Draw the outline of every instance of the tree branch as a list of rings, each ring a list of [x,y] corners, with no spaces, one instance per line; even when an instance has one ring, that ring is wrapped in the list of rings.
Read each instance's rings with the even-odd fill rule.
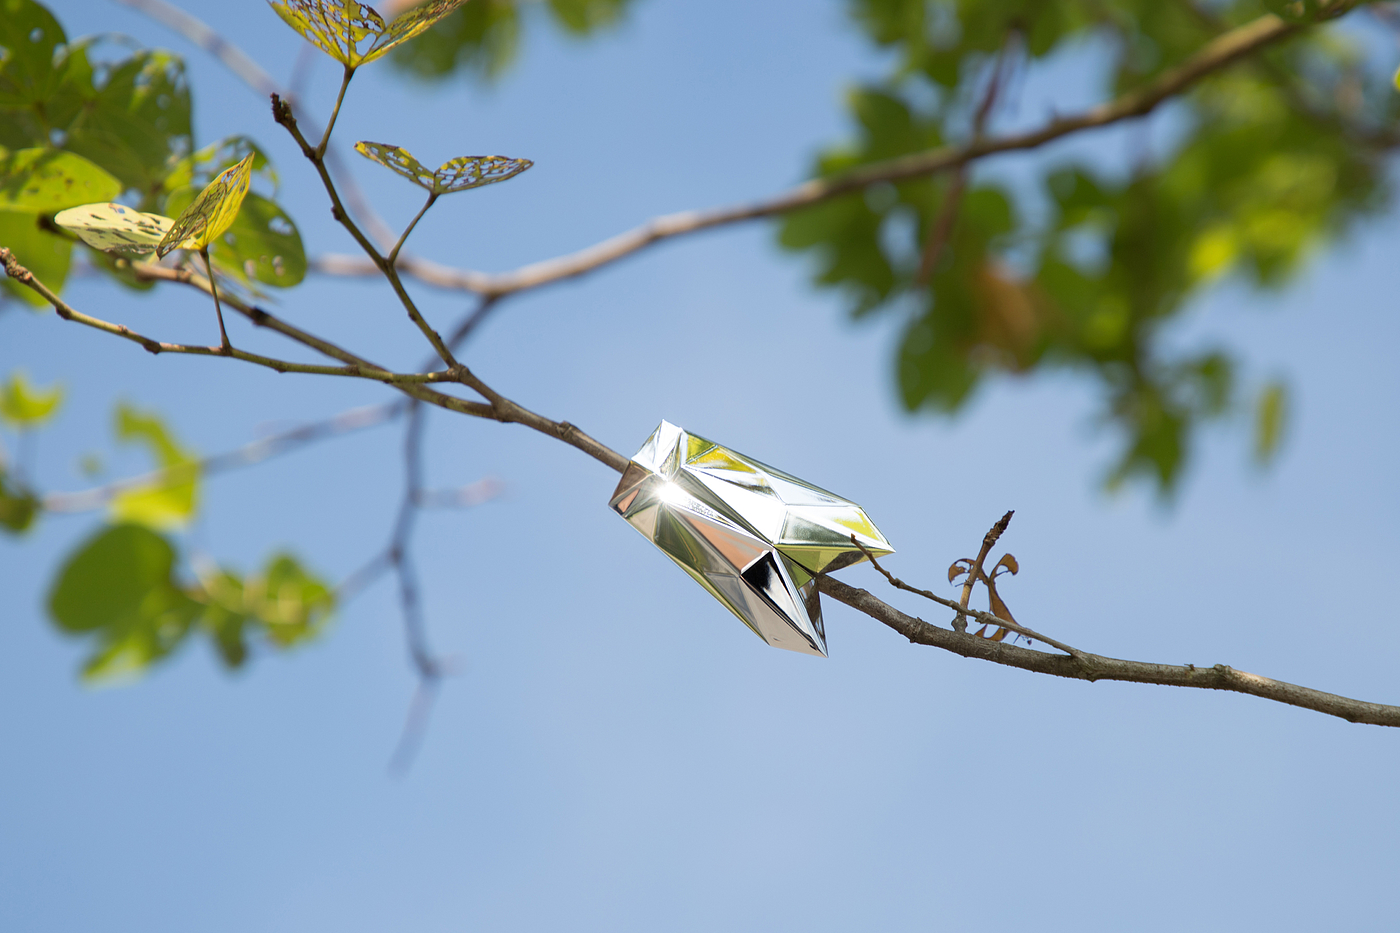
[[[317,147],[311,147],[301,132],[289,105],[274,93],[271,99],[274,120],[285,128],[298,144],[304,155],[314,166],[332,203],[332,215],[354,238],[371,261],[390,283],[409,317],[423,334],[447,366],[454,369],[460,365],[440,335],[427,323],[406,291],[393,261],[383,256],[361,231],[345,210],[323,158],[334,121],[334,115]],[[336,105],[337,114],[354,70],[347,66]],[[397,259],[398,246],[394,246],[394,258]],[[425,210],[432,205],[431,197]]]
[[[74,309],[56,295],[26,268],[19,263],[9,249],[0,247],[0,259],[7,275],[38,294],[51,304],[62,319],[84,325],[136,343],[153,354],[170,353],[233,358],[271,369],[281,373],[292,372],[319,375],[356,377],[400,385],[418,385],[441,382],[458,381],[452,373],[444,371],[425,373],[396,373],[358,361],[340,367],[306,364],[264,356],[225,346],[190,345],[158,341],[126,327],[87,315]],[[212,287],[205,278],[204,283],[212,295]]]
[[[1065,136],[1144,115],[1203,78],[1268,45],[1293,35],[1305,28],[1268,14],[1214,39],[1181,65],[1167,70],[1145,85],[1075,116],[1056,118],[1037,130],[978,140],[874,163],[841,175],[808,181],[774,197],[738,205],[659,216],[638,227],[580,251],[499,274],[459,270],[418,259],[401,259],[398,268],[428,284],[490,295],[511,294],[589,273],[664,240],[731,224],[774,216],[818,204],[879,183],[896,182],[943,172],[994,154],[1034,149]],[[373,275],[380,270],[374,265],[339,254],[315,259],[312,267],[323,273],[347,276]]]
[[[1042,674],[1088,681],[1109,680],[1238,692],[1339,717],[1352,722],[1395,727],[1400,726],[1400,707],[1361,701],[1252,674],[1221,665],[1205,667],[1159,664],[1122,660],[1081,652],[1073,656],[1053,654],[943,629],[901,612],[865,591],[824,575],[817,577],[820,591],[894,629],[914,643],[937,647],[963,657],[974,658]],[[992,617],[991,623],[1007,627],[1006,621]]]

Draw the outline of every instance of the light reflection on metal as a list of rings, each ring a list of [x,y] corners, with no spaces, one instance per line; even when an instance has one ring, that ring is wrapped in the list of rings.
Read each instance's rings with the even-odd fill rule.
[[[876,557],[894,551],[859,506],[797,478],[663,421],[631,460],[609,503],[613,508],[771,646],[826,657],[827,651],[815,574],[847,567],[866,558],[851,541],[852,534]]]

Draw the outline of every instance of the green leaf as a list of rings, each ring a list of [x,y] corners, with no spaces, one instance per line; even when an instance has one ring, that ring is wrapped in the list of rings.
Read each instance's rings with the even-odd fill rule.
[[[40,500],[30,490],[12,482],[3,464],[0,464],[0,527],[13,534],[19,534],[31,527],[41,508]]]
[[[120,181],[97,165],[76,154],[49,149],[31,148],[11,152],[0,161],[0,210],[51,213],[71,206],[98,201],[107,201],[119,195],[123,187]]]
[[[0,109],[21,108],[46,100],[51,93],[57,77],[54,64],[56,50],[68,42],[64,31],[52,14],[42,5],[32,0],[0,0],[0,53]]]
[[[1289,404],[1287,386],[1278,380],[1267,385],[1261,393],[1256,404],[1254,436],[1254,459],[1261,467],[1270,464],[1279,452],[1287,425]]]
[[[355,150],[370,160],[388,168],[434,194],[442,195],[507,180],[532,167],[533,161],[499,156],[462,156],[445,162],[436,170],[430,170],[403,148],[381,143],[360,141],[355,144]]]
[[[56,384],[43,390],[30,384],[26,375],[22,370],[15,370],[0,390],[0,421],[21,429],[32,429],[52,417],[60,406],[63,398],[63,386]]]
[[[162,258],[176,249],[202,249],[222,235],[234,223],[248,191],[254,154],[250,154],[238,163],[216,176],[177,217],[156,248],[157,255]]]
[[[371,7],[349,0],[268,0],[281,18],[313,44],[347,67],[352,69],[381,57],[398,45],[416,36],[460,6],[466,0],[430,0],[416,5],[387,24]]]
[[[304,279],[308,267],[304,248],[297,226],[279,205],[256,194],[248,193],[237,217],[225,233],[211,244],[210,255],[216,267],[226,274],[245,284],[252,281],[283,288],[295,286]],[[172,209],[181,208],[192,200],[195,192],[188,188],[171,194],[168,204]]]
[[[152,253],[164,242],[175,222],[161,215],[141,212],[121,204],[109,203],[88,204],[68,209],[55,215],[55,224],[72,231],[91,247],[102,251],[137,256]],[[191,240],[181,247],[192,247]]]
[[[187,636],[202,607],[179,587],[174,577],[175,549],[165,537],[141,525],[123,524],[101,530],[84,542],[65,562],[49,592],[48,609],[53,622],[64,633],[93,639],[97,645],[84,666],[83,677],[92,681],[134,676],[175,649]]]
[[[74,87],[74,93],[81,103],[66,131],[65,149],[82,155],[117,177],[125,188],[135,188],[143,198],[138,207],[148,211],[157,206],[154,199],[163,189],[163,181],[180,159],[187,158],[192,148],[191,101],[183,60],[172,53],[159,50],[143,50],[110,65],[100,90],[92,87],[90,74],[85,88]]]
[[[249,580],[245,586],[245,597],[252,611],[264,623],[269,638],[278,647],[287,648],[311,639],[319,633],[335,605],[334,591],[327,582],[309,572],[292,554],[280,553],[273,556],[261,574]]]
[[[209,633],[225,665],[235,669],[246,660],[248,637],[259,632],[276,648],[287,649],[312,639],[322,631],[334,607],[334,592],[328,584],[308,571],[292,555],[281,553],[273,556],[262,572],[245,579],[223,568],[212,568],[203,574],[193,596],[207,607],[199,624]]]
[[[250,154],[253,158],[251,174],[260,177],[270,184],[275,194],[279,181],[279,177],[268,156],[251,138],[241,135],[232,135],[203,148],[184,158],[178,160],[162,182],[166,191],[172,193],[192,186],[198,188],[208,184],[215,175],[237,164]],[[166,213],[178,213],[167,201]]]
[[[44,228],[44,218],[38,214],[13,211],[0,211],[0,245],[9,247],[18,261],[55,293],[60,293],[69,270],[73,245],[71,241]],[[33,307],[46,309],[49,305],[40,295],[6,276],[3,281],[5,289]]]
[[[198,461],[194,454],[179,444],[162,420],[153,413],[140,411],[123,404],[116,409],[116,433],[119,441],[140,443],[147,448],[158,469],[165,471],[165,475],[156,482],[127,490],[114,497],[110,506],[114,520],[134,523],[164,529],[182,526],[190,520],[197,510],[200,474]]]

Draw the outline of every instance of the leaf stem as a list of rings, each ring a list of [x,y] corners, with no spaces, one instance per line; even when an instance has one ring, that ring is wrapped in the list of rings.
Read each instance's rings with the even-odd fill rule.
[[[211,294],[214,300],[221,337],[221,349],[227,355],[231,355],[233,350],[232,346],[227,335],[215,278],[206,245],[199,250],[205,264],[211,288]]]
[[[324,156],[348,87],[355,70],[352,66],[346,65],[344,69],[343,77],[336,101],[320,141],[314,151],[318,162]]]
[[[412,220],[386,258],[386,262],[390,267],[394,266],[401,249],[420,220],[433,205],[439,196],[437,192],[430,192],[424,206]]]

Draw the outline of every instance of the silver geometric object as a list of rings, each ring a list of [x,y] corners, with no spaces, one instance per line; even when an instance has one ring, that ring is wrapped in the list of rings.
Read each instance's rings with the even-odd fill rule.
[[[851,541],[852,534],[877,557],[894,551],[859,506],[797,478],[663,421],[631,460],[609,503],[613,508],[771,646],[826,657],[827,651],[815,574],[847,567],[866,558]]]

